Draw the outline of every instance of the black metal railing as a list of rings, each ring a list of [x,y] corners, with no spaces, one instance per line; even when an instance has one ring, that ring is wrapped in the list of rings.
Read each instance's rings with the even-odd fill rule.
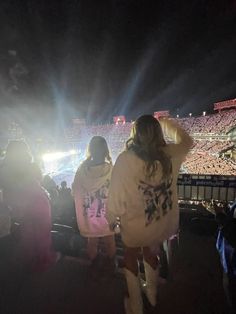
[[[205,175],[183,174],[180,174],[178,178],[178,195],[180,200],[194,200],[199,201],[206,200],[212,200],[212,199],[220,201],[225,201],[227,202],[236,200],[236,176]]]

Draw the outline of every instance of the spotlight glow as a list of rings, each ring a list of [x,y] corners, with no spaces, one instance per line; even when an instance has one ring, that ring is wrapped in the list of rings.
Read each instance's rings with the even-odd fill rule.
[[[55,152],[51,153],[47,153],[42,156],[42,158],[44,162],[48,162],[60,159],[64,157],[65,157],[65,152]]]
[[[85,158],[85,152],[83,152],[79,149],[70,149],[72,150],[65,151],[49,152],[42,155],[43,167],[43,171],[44,175],[47,174],[51,176],[55,181],[58,185],[63,180],[67,181],[68,185],[70,185],[73,181],[74,176],[76,171],[78,167]]]
[[[72,150],[65,152],[55,152],[47,153],[42,156],[43,161],[46,162],[50,162],[62,159],[63,158],[69,156],[78,154],[77,153],[77,151],[73,149]]]
[[[74,149],[73,149],[69,151],[69,154],[72,155],[76,155],[77,153],[78,152]]]

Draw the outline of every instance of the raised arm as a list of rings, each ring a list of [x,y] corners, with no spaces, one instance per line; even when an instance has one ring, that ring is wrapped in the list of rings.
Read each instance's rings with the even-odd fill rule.
[[[193,140],[191,136],[175,121],[172,119],[160,119],[160,123],[164,133],[167,137],[174,141],[174,142],[179,149],[184,154],[186,154],[191,148],[193,144]]]

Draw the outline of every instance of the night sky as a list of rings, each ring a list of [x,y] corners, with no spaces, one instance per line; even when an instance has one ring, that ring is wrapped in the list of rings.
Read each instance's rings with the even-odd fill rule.
[[[214,102],[236,97],[236,1],[216,0],[153,1],[149,0],[118,0],[108,1],[76,0],[59,1],[21,0],[11,1],[3,0],[0,5],[0,95],[1,115],[5,121],[12,116],[21,123],[39,125],[43,123],[62,125],[67,124],[71,117],[85,118],[90,122],[105,122],[111,119],[114,114],[125,114],[130,119],[134,119],[140,114],[169,109],[173,114],[178,113],[182,116],[191,112],[196,114],[206,110],[210,111]]]

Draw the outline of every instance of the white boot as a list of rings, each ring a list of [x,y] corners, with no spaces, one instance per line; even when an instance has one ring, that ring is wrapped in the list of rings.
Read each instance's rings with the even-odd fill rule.
[[[125,268],[124,267],[124,271],[127,283],[129,298],[125,298],[125,310],[126,314],[143,314],[143,304],[141,292],[140,282],[139,277],[134,275],[132,272]]]
[[[144,265],[146,281],[146,285],[145,285],[143,290],[147,297],[149,301],[152,306],[156,306],[157,288],[158,279],[159,271],[158,267],[154,270],[149,264],[144,261]]]

